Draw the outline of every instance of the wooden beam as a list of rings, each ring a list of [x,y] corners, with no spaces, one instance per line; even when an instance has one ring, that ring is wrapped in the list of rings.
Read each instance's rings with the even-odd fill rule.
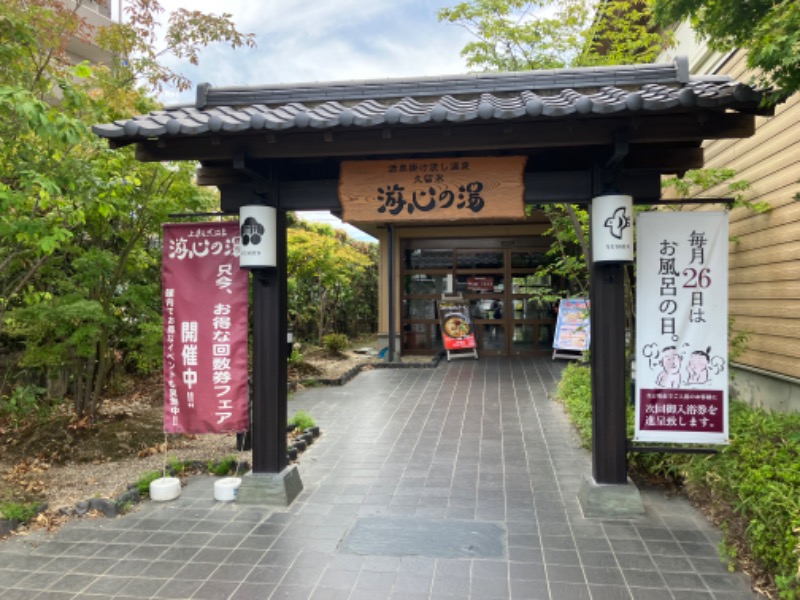
[[[252,158],[350,157],[398,156],[414,154],[461,154],[545,148],[559,148],[612,145],[617,131],[630,130],[630,144],[667,144],[715,139],[748,137],[755,132],[755,120],[753,116],[734,113],[642,114],[633,118],[571,118],[503,123],[433,124],[417,127],[400,127],[392,129],[388,139],[379,128],[352,128],[321,131],[293,129],[281,133],[254,131],[232,134],[214,134],[213,144],[210,135],[157,138],[136,143],[136,158],[141,161],[196,160],[203,161],[228,160],[243,153]]]
[[[525,174],[525,203],[533,205],[559,203],[569,203],[584,204],[589,202],[592,196],[591,172],[587,170],[560,172],[538,172]],[[334,180],[284,181],[279,183],[280,209],[288,211],[317,210],[341,210],[338,195],[338,181]],[[658,171],[646,170],[623,170],[620,181],[620,192],[632,195],[639,202],[656,202],[660,197],[660,175]],[[212,177],[204,177],[204,185],[217,184],[221,192],[221,209],[226,212],[237,212],[240,205],[252,202],[255,187],[249,181],[233,183],[215,183],[229,180],[226,175],[219,174]]]

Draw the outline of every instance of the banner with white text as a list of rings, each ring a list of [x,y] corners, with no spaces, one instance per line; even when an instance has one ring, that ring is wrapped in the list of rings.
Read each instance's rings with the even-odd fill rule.
[[[728,367],[727,340],[728,316],[728,213],[694,212],[648,212],[639,215],[637,232],[636,317],[636,399],[635,440],[675,443],[728,443]]]
[[[213,433],[245,431],[248,427],[248,305],[249,273],[239,268],[239,222],[166,224],[163,228],[163,264],[162,269],[164,340],[164,431],[168,433]]]

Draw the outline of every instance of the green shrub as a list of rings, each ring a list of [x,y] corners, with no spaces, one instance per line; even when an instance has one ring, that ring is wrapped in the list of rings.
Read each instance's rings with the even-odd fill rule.
[[[149,471],[144,474],[136,481],[135,486],[139,492],[143,496],[149,496],[150,483],[155,480],[162,477],[162,471]]]
[[[297,347],[294,347],[288,359],[289,365],[295,367],[300,367],[303,363],[304,359],[303,354],[299,351]]]
[[[213,461],[208,464],[208,471],[213,474],[219,476],[223,476],[236,471],[238,462],[236,457],[226,457],[218,461]]]
[[[18,424],[33,414],[43,414],[48,406],[43,397],[46,392],[45,388],[30,384],[15,388],[10,394],[0,397],[0,417],[8,417],[14,424]]]
[[[38,512],[36,504],[30,504],[14,502],[7,502],[5,503],[0,503],[0,517],[21,523],[27,523],[32,520],[36,516]]]
[[[571,362],[564,371],[556,391],[557,397],[564,405],[573,423],[577,427],[583,447],[591,448],[592,432],[591,378],[591,372],[590,368]]]
[[[332,356],[339,356],[347,347],[349,342],[347,337],[345,334],[337,333],[332,333],[324,336],[323,339],[323,345],[326,351]]]
[[[299,410],[289,419],[288,424],[294,426],[298,429],[303,430],[316,426],[315,420],[307,412],[303,410]]]
[[[745,550],[763,571],[773,577],[782,599],[800,599],[800,538],[800,414],[771,413],[731,401],[729,419],[730,444],[715,454],[701,455],[658,453],[632,453],[629,457],[629,470],[655,479],[666,479],[724,504],[724,508],[739,516],[746,525],[743,541]],[[565,370],[556,392],[579,431],[585,446],[591,447],[591,378],[589,369],[571,364]],[[738,554],[732,529],[725,527],[723,533],[726,539],[723,554],[735,558]],[[629,428],[632,432],[633,412],[629,411]]]

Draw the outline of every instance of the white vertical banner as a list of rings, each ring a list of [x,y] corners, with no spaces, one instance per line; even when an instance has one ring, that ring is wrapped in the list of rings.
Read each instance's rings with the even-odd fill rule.
[[[727,348],[728,314],[728,214],[723,212],[694,212],[648,212],[639,215],[637,225],[636,296],[636,407],[635,440],[680,443],[728,443],[728,398],[729,372]]]

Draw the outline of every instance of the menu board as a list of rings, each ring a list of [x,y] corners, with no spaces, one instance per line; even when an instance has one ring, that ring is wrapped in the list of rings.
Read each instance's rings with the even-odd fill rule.
[[[583,352],[589,350],[590,340],[590,329],[589,300],[585,298],[567,298],[560,301],[553,345],[555,351],[554,359],[559,351]]]
[[[468,303],[461,298],[451,299],[444,298],[438,301],[438,309],[443,342],[449,361],[452,351],[468,350],[470,356],[477,356],[475,332],[470,315]]]

